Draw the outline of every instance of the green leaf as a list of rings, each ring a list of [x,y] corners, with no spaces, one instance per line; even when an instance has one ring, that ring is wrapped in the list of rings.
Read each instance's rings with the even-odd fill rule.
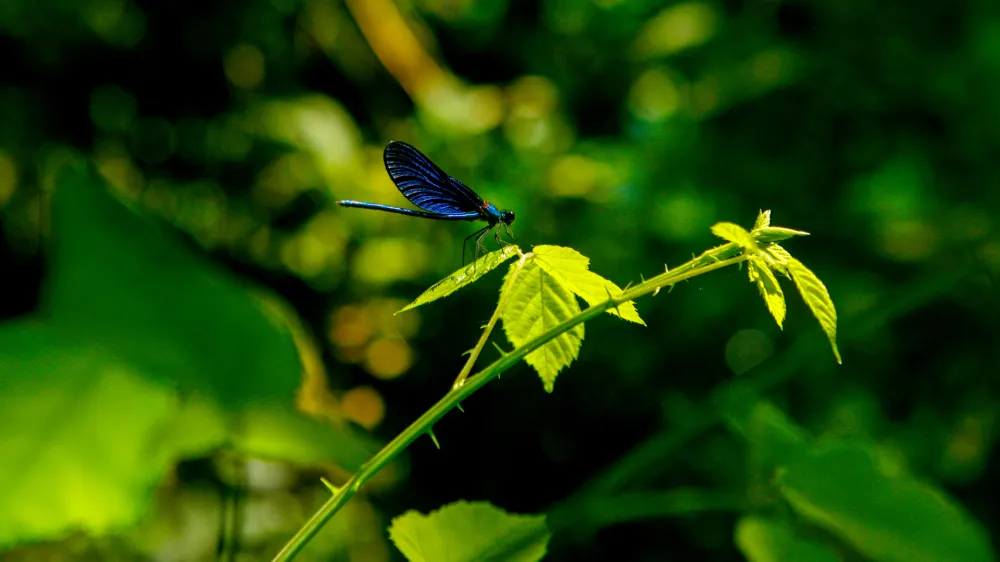
[[[510,291],[502,315],[504,330],[509,340],[516,348],[579,313],[580,308],[574,295],[533,260],[528,260],[508,290],[507,285],[514,279],[513,274],[518,265],[514,263],[505,278],[504,289]],[[584,324],[578,324],[568,331],[558,336],[526,356],[525,360],[537,371],[547,392],[552,392],[556,376],[562,368],[567,366],[577,357],[584,335]]]
[[[737,523],[735,533],[735,543],[749,562],[837,562],[841,559],[822,544],[802,537],[784,520],[754,516],[743,516]]]
[[[37,322],[0,326],[0,429],[0,479],[6,486],[0,498],[0,546],[49,538],[78,530],[94,533],[108,532],[135,523],[149,508],[154,488],[174,461],[175,446],[161,446],[161,438],[170,425],[179,404],[172,389],[143,377],[135,368],[96,346],[72,344]]]
[[[760,243],[768,243],[780,241],[797,236],[808,236],[809,232],[800,231],[782,227],[764,227],[759,229],[755,229],[752,233],[754,239]]]
[[[756,231],[757,230],[771,226],[770,225],[771,217],[771,213],[770,209],[765,211],[759,211],[758,217],[756,218],[755,223],[752,230]]]
[[[197,258],[171,235],[151,220],[128,209],[104,190],[102,181],[90,173],[64,172],[52,198],[52,221],[53,260],[42,306],[51,326],[119,355],[144,373],[204,393],[235,408],[265,400],[293,402],[302,367],[291,334],[252,297],[235,278],[220,269]]]
[[[812,441],[811,436],[771,402],[765,399],[760,399],[753,402],[738,401],[717,405],[728,426],[745,438],[749,446],[750,466],[757,470],[768,473],[768,481],[775,468],[790,461],[807,451]]]
[[[736,224],[728,222],[720,222],[711,227],[712,233],[719,237],[736,244],[748,252],[755,253],[759,250],[753,236],[742,227]]]
[[[589,270],[589,258],[570,248],[557,246],[541,245],[533,248],[534,260],[545,271],[565,287],[584,300],[591,306],[609,301],[609,296],[619,296],[623,290],[612,282]],[[606,311],[611,314],[641,325],[646,325],[638,314],[633,301],[628,301]]]
[[[783,247],[776,243],[768,243],[758,255],[762,260],[763,258],[771,269],[778,272],[791,279],[787,266],[788,260],[793,258]]]
[[[798,289],[804,300],[818,320],[830,343],[838,364],[842,361],[836,342],[837,318],[836,310],[825,286],[816,275],[799,261],[782,250],[787,257],[785,267]]]
[[[443,507],[426,515],[411,510],[393,519],[389,532],[390,538],[410,562],[536,562],[545,556],[550,535],[545,523],[545,516],[512,515],[488,503],[459,501]]]
[[[0,432],[0,478],[16,487],[0,499],[0,544],[48,538],[74,530],[99,533],[133,524],[148,508],[158,482],[178,459],[229,446],[247,454],[300,462],[336,463],[352,471],[368,458],[373,449],[368,440],[347,429],[321,424],[293,408],[302,367],[286,321],[224,273],[197,260],[167,234],[108,195],[95,178],[78,172],[62,176],[53,195],[53,261],[42,298],[44,317],[0,327],[0,427],[18,430]]]
[[[517,246],[508,245],[498,250],[480,257],[477,261],[456,271],[433,285],[412,302],[400,310],[396,314],[409,310],[447,296],[465,286],[474,282],[518,253]]]
[[[859,444],[841,442],[817,449],[787,465],[779,475],[778,484],[782,493],[798,513],[845,539],[870,559],[888,562],[943,562],[947,561],[984,562],[995,560],[989,540],[982,527],[958,504],[939,488],[906,476],[890,476],[879,470],[876,453]]]
[[[785,317],[786,305],[782,289],[773,273],[764,260],[758,257],[752,257],[748,264],[748,273],[750,281],[757,284],[760,293],[769,311],[781,329]]]

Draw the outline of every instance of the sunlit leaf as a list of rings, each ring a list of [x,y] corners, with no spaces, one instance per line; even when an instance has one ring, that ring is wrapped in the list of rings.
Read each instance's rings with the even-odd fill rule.
[[[0,327],[0,430],[0,480],[6,484],[0,499],[0,545],[49,538],[77,530],[100,534],[135,523],[149,507],[153,489],[174,461],[175,443],[160,444],[165,430],[169,428],[179,405],[174,391],[143,376],[134,367],[95,346],[74,344],[41,324],[17,323]],[[192,449],[197,448],[189,438],[182,441]],[[202,446],[216,446],[220,443],[202,442]]]
[[[735,543],[749,562],[837,562],[841,559],[821,543],[803,537],[786,521],[778,519],[754,516],[743,516],[737,523],[735,533]]]
[[[88,174],[75,172],[62,176],[53,195],[53,265],[42,299],[44,315],[35,321],[6,326],[0,332],[0,427],[18,430],[0,432],[0,478],[14,486],[0,501],[0,543],[43,539],[74,530],[99,533],[133,524],[148,508],[158,482],[179,459],[229,447],[245,454],[296,462],[335,463],[352,470],[366,460],[374,448],[347,427],[331,427],[293,409],[301,367],[286,323],[226,274],[203,263],[154,224],[126,208],[103,190],[101,182]]]
[[[476,562],[480,561],[533,562],[540,560],[545,556],[550,535],[545,523],[545,515],[534,516],[510,514],[488,503],[459,501],[445,506],[426,515],[411,510],[394,519],[389,529],[390,538],[410,562]]]
[[[533,260],[528,260],[510,287],[506,304],[502,312],[503,326],[509,340],[516,348],[580,312],[580,308],[574,295]],[[547,392],[552,392],[555,379],[560,370],[569,365],[577,356],[585,333],[582,322],[527,355],[525,359],[538,373]],[[504,282],[505,291],[513,276],[517,264],[513,264]]]
[[[752,235],[742,227],[736,224],[727,222],[720,222],[711,227],[712,233],[719,237],[736,244],[748,252],[757,252],[757,245]]]
[[[533,248],[534,260],[545,271],[568,289],[591,305],[607,302],[610,295],[619,296],[623,290],[612,282],[589,270],[589,259],[572,248],[542,245]],[[639,316],[633,301],[628,301],[606,311],[629,321],[645,325]]]
[[[771,216],[771,211],[767,210],[765,211],[763,210],[759,212],[752,230],[756,231],[757,230],[768,227],[770,226]]]
[[[748,267],[748,274],[751,282],[756,283],[762,297],[769,311],[781,329],[785,317],[786,305],[782,289],[772,271],[761,258],[754,257],[749,260]]]
[[[477,261],[456,271],[447,277],[436,283],[397,313],[403,312],[444,297],[473,282],[500,265],[516,254],[518,250],[515,245],[507,245],[500,249],[480,257]]]
[[[890,476],[878,469],[877,454],[857,443],[834,443],[803,456],[788,464],[779,475],[778,484],[782,493],[798,513],[843,538],[870,559],[888,562],[943,562],[947,561],[984,562],[995,560],[989,539],[980,525],[957,503],[943,491],[927,483],[905,476]]]
[[[796,236],[808,236],[809,232],[800,231],[782,227],[763,227],[765,228],[755,229],[752,233],[753,238],[760,243],[767,243],[781,241]]]
[[[792,258],[790,254],[782,247],[776,243],[768,243],[758,255],[762,259],[766,262],[771,269],[780,273],[790,279],[791,277],[787,269],[788,260]]]
[[[796,259],[788,255],[785,264],[788,272],[806,303],[810,308],[827,336],[838,363],[842,361],[836,342],[837,318],[836,310],[825,286],[814,273]]]

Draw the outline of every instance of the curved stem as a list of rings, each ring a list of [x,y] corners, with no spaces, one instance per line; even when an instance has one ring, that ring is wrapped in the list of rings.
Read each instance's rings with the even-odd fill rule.
[[[472,394],[535,350],[577,325],[593,318],[616,306],[695,276],[744,261],[748,258],[742,254],[726,259],[719,259],[736,248],[735,244],[727,244],[708,251],[679,267],[661,274],[601,303],[589,307],[578,314],[564,321],[500,358],[447,394],[411,424],[366,463],[307,521],[274,558],[274,562],[291,561],[346,502],[358,492],[363,485],[414,441],[426,432],[449,411]],[[519,264],[523,265],[525,257],[531,254],[524,254]]]
[[[526,260],[532,255],[531,253],[525,254],[518,251],[521,255],[520,259],[512,273],[512,277],[506,282],[497,306],[481,337],[472,351],[466,363],[453,384],[452,391],[464,385],[467,378],[501,315],[508,297],[516,279],[523,267]]]

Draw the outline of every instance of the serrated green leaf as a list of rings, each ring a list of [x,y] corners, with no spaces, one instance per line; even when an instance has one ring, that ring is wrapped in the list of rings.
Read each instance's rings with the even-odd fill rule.
[[[511,287],[507,288],[517,264],[513,265],[505,278],[504,289],[510,291],[502,315],[504,331],[515,348],[581,312],[575,296],[534,261],[528,259]],[[584,335],[584,324],[579,324],[527,355],[525,359],[538,373],[547,392],[552,392],[555,379],[560,370],[568,365],[577,357]]]
[[[786,267],[804,300],[818,320],[830,343],[838,364],[842,361],[836,342],[837,316],[834,305],[825,286],[814,273],[796,259],[788,255],[786,259]]]
[[[763,228],[769,227],[771,219],[771,210],[762,211],[764,210],[760,211],[753,227],[753,230],[757,230]]]
[[[533,248],[534,260],[544,270],[564,286],[592,306],[607,301],[609,295],[618,296],[623,292],[616,284],[589,270],[589,258],[570,248],[557,246],[541,245]],[[629,301],[608,309],[608,313],[638,324],[646,325],[639,316],[633,301]]]
[[[782,289],[773,273],[764,260],[758,257],[752,257],[748,264],[748,274],[751,282],[756,283],[768,309],[778,324],[780,329],[782,326],[786,311],[786,305]]]
[[[754,239],[760,243],[767,243],[780,241],[797,236],[808,236],[809,232],[800,231],[782,227],[762,227],[764,228],[755,229],[752,233]]]
[[[790,279],[791,277],[787,269],[787,263],[791,256],[785,249],[776,243],[770,243],[764,247],[759,256],[766,261],[768,265],[772,270],[777,271]]]
[[[518,515],[510,514],[488,503],[459,501],[443,507],[426,515],[411,510],[393,519],[389,532],[391,540],[410,562],[536,562],[545,556],[550,535],[545,523],[545,515]]]
[[[836,562],[840,559],[823,544],[800,536],[788,522],[780,519],[755,516],[743,516],[737,523],[735,533],[735,543],[749,562]]]
[[[780,491],[799,514],[848,541],[869,559],[890,562],[987,562],[996,560],[984,529],[962,507],[939,488],[906,476],[890,476],[879,469],[878,453],[858,443],[840,442],[826,445],[796,459],[780,471],[777,482]]]
[[[517,247],[513,245],[507,245],[499,250],[492,252],[481,257],[474,263],[457,270],[447,277],[437,282],[414,300],[396,313],[397,314],[445,297],[465,286],[474,282],[487,273],[502,264],[517,253]]]
[[[736,224],[728,222],[720,222],[711,227],[712,233],[723,239],[736,244],[748,252],[756,253],[758,249],[755,241],[752,235],[742,227]]]

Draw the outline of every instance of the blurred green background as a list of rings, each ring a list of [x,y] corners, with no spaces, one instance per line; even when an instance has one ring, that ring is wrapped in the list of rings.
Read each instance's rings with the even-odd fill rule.
[[[438,303],[396,316],[391,314],[461,263],[461,241],[473,227],[336,207],[337,198],[407,206],[383,170],[381,151],[388,139],[408,141],[493,203],[516,212],[516,242],[570,246],[591,258],[591,268],[620,285],[656,274],[719,242],[708,230],[718,220],[750,225],[759,209],[772,209],[774,224],[811,232],[784,245],[824,280],[838,308],[843,366],[836,365],[821,331],[790,285],[785,331],[776,327],[742,269],[724,269],[637,303],[647,328],[600,318],[588,324],[583,349],[550,396],[523,363],[434,427],[443,449],[420,439],[324,530],[301,559],[370,561],[401,560],[384,531],[389,519],[411,508],[425,512],[457,499],[486,500],[514,513],[550,513],[550,560],[756,560],[754,546],[794,534],[845,560],[989,560],[988,537],[1000,534],[998,427],[1000,324],[995,278],[1000,272],[1000,4],[986,0],[928,3],[859,0],[679,2],[640,0],[250,0],[246,2],[5,0],[0,5],[0,310],[0,497],[0,560],[268,560],[327,496],[318,476],[338,482],[446,392],[496,303],[499,272]],[[887,513],[851,504],[846,517],[817,517],[801,483],[823,466],[835,470],[837,499],[868,498]],[[857,459],[813,453],[789,465],[783,446],[804,442],[865,448],[888,481],[854,478]],[[898,499],[916,482],[962,508],[954,513],[878,499],[883,491]]]

